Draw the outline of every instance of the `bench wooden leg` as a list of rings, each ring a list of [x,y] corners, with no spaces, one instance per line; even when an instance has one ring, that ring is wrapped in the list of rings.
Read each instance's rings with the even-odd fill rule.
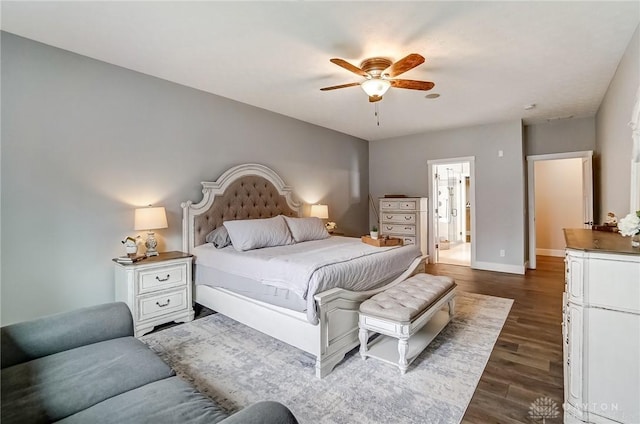
[[[403,376],[405,374],[408,367],[408,363],[407,361],[406,354],[408,350],[408,338],[400,338],[398,342],[399,361],[398,365]]]
[[[359,349],[362,359],[366,359],[367,355],[368,342],[369,332],[368,330],[361,328],[360,327],[359,333],[360,349]]]
[[[453,297],[448,301],[449,313],[449,318],[452,319],[455,313],[455,297]]]

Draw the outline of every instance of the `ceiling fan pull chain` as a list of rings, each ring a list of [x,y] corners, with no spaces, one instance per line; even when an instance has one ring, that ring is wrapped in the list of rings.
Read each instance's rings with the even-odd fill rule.
[[[378,103],[375,103],[374,108],[375,106],[375,110],[374,114],[376,118],[378,128],[380,126],[379,111]]]

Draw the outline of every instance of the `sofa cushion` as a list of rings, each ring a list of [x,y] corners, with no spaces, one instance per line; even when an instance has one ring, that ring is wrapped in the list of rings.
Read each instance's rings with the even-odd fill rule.
[[[273,401],[262,401],[251,405],[237,412],[219,423],[222,424],[298,424],[297,420],[291,411],[281,403]]]
[[[86,423],[113,424],[135,423],[139,424],[178,423],[185,424],[216,423],[227,417],[226,413],[215,403],[178,377],[172,377],[153,382],[123,394],[113,397],[59,421],[65,424],[82,424]]]
[[[1,353],[1,366],[4,368],[45,356],[86,345],[120,337],[133,336],[133,322],[128,306],[120,301],[106,304],[98,305],[2,327],[0,331]]]
[[[164,379],[176,374],[143,343],[132,337],[123,337],[92,344],[47,356],[3,369],[1,374],[2,382],[2,423],[34,423],[55,421],[83,410],[104,400],[160,379]]]

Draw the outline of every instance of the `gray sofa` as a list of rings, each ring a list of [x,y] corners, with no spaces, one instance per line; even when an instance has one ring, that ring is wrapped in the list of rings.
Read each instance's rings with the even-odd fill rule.
[[[17,423],[180,423],[263,424],[272,423],[293,424],[298,422],[286,407],[276,402],[258,402],[228,417],[219,406],[176,375],[174,371],[140,341],[133,337],[133,323],[128,307],[123,303],[111,303],[3,327],[0,334],[1,350],[1,420],[2,424]]]

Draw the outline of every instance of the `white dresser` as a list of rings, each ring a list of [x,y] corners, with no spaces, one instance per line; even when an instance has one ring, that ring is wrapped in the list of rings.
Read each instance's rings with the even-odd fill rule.
[[[640,250],[631,248],[629,239],[614,233],[575,229],[565,230],[566,248],[566,280],[563,306],[564,398],[564,423],[640,423]]]
[[[427,198],[410,197],[402,198],[384,198],[380,199],[380,221],[379,225],[380,235],[384,235],[402,238],[404,245],[414,244],[420,247],[422,254],[426,256],[428,253],[428,241],[427,237],[428,219],[428,203]]]
[[[115,300],[125,302],[130,308],[134,323],[134,337],[139,337],[153,330],[155,326],[172,321],[181,322],[187,322],[194,319],[194,312],[192,306],[192,255],[180,252],[162,252],[157,256],[153,256],[132,264],[126,264],[115,263]]]

